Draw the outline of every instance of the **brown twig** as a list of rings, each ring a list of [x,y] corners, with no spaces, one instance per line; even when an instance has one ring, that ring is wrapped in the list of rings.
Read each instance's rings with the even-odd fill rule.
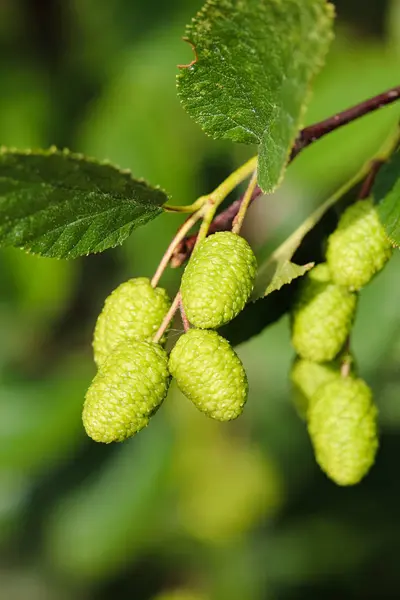
[[[293,147],[290,157],[289,162],[293,160],[307,147],[326,135],[343,126],[400,99],[400,85],[378,95],[306,128],[301,131]],[[244,197],[244,195],[215,217],[209,229],[209,234],[219,231],[231,230],[232,223],[238,213]],[[181,266],[190,256],[196,243],[197,234],[184,238],[176,248],[171,258],[170,265],[174,268]],[[373,182],[380,165],[376,160],[372,168],[371,180],[367,179],[360,193],[370,193]],[[262,190],[257,186],[253,192],[251,202],[263,194]]]
[[[384,165],[384,160],[372,160],[371,163],[371,168],[368,174],[361,187],[358,197],[360,200],[368,198],[370,196],[375,180],[380,168]]]
[[[347,109],[311,126],[304,128],[297,139],[292,151],[291,160],[297,156],[302,150],[331,132],[345,125],[394,102],[400,98],[400,86],[396,86],[376,96]]]

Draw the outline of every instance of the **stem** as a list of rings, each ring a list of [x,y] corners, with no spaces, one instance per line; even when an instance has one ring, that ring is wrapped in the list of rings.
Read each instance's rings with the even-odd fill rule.
[[[218,186],[209,196],[209,202],[210,200],[217,206],[241,183],[248,177],[250,176],[257,167],[258,159],[258,155],[253,157],[235,171]]]
[[[181,205],[183,206],[164,204],[163,209],[168,212],[183,213],[193,213],[200,209],[205,204],[208,199],[208,196],[201,196],[193,203],[189,205]]]
[[[253,194],[257,184],[257,170],[255,170],[252,176],[247,189],[244,195],[238,212],[236,216],[233,221],[232,228],[233,233],[239,234],[245,217],[249,206],[252,200]]]
[[[371,162],[371,168],[369,173],[364,181],[358,196],[360,200],[366,199],[370,196],[375,180],[380,168],[383,166],[384,162],[385,161],[376,159]]]
[[[332,116],[322,121],[303,129],[297,139],[291,154],[291,161],[295,157],[305,148],[329,133],[357,119],[394,102],[400,98],[400,86],[396,86],[372,98],[366,100],[358,104]]]
[[[154,275],[152,279],[151,284],[153,288],[157,287],[158,283],[172,256],[176,248],[185,237],[189,231],[197,221],[201,218],[203,211],[202,207],[195,213],[187,218],[185,222],[182,224],[177,233],[169,245],[160,262]]]
[[[243,195],[215,217],[209,228],[209,234],[219,231],[227,231],[231,230],[233,221],[239,210],[245,195]],[[197,233],[184,238],[175,249],[172,256],[170,264],[173,269],[181,266],[191,254],[196,243],[197,237]],[[262,191],[257,185],[252,194],[250,203],[251,203],[264,193]]]
[[[203,241],[208,234],[210,226],[213,220],[218,206],[211,200],[207,206],[206,212],[204,217],[200,228],[196,238],[196,242],[193,250]]]
[[[342,378],[345,378],[349,376],[351,371],[351,360],[348,358],[346,358],[342,363],[341,367],[340,372]]]
[[[155,335],[154,334],[153,341],[154,343],[158,343],[163,336],[169,325],[171,321],[178,309],[181,301],[181,295],[179,290],[173,301],[169,310]]]
[[[181,317],[185,333],[186,332],[190,329],[190,324],[185,311],[182,301],[181,295],[179,292],[180,297],[179,306]]]
[[[227,177],[211,194],[199,197],[192,205],[179,206],[164,204],[163,207],[167,212],[189,213],[193,213],[202,208],[206,203],[211,201],[218,206],[229,194],[236,187],[253,172],[256,167],[258,159],[258,155],[250,159]]]
[[[345,355],[342,361],[341,367],[340,369],[341,377],[345,378],[349,376],[351,372],[352,362],[352,358],[350,354],[350,335],[349,335],[346,341],[344,349]]]
[[[205,212],[204,218],[197,236],[195,247],[206,237],[208,233],[218,207],[229,194],[231,192],[245,179],[253,173],[257,169],[258,156],[253,157],[238,169],[235,171],[214,190],[210,195],[208,199],[208,203],[204,206]]]

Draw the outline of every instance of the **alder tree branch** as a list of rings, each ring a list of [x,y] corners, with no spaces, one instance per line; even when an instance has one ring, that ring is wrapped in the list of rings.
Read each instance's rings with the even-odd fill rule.
[[[331,132],[385,106],[397,101],[400,97],[400,86],[396,86],[378,95],[330,117],[322,121],[303,129],[297,139],[291,154],[292,161],[302,150]]]
[[[210,226],[208,233],[211,234],[220,231],[231,231],[232,223],[239,211],[244,197],[244,193],[240,198],[235,201],[222,212],[216,216]],[[170,264],[172,268],[176,268],[182,265],[192,253],[197,239],[197,233],[186,237],[176,246],[171,258]],[[251,196],[251,203],[263,193],[262,191],[257,185]]]
[[[290,156],[289,162],[293,161],[303,150],[326,135],[341,127],[400,99],[400,86],[396,86],[376,96],[347,109],[313,125],[307,127],[302,130],[296,140]],[[218,231],[231,230],[232,224],[240,208],[244,198],[244,194],[226,209],[215,217],[209,229],[209,235]],[[171,258],[170,265],[174,268],[181,266],[190,256],[196,243],[197,234],[186,237],[178,244]],[[374,161],[371,170],[371,175],[365,182],[360,194],[361,198],[368,197],[378,170],[381,165],[380,161]],[[251,197],[251,203],[264,193],[257,185]]]

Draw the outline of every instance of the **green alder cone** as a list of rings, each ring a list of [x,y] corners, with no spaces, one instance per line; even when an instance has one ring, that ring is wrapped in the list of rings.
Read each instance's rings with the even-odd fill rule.
[[[344,486],[357,484],[367,473],[373,464],[378,446],[377,427],[377,410],[373,402],[372,393],[370,389],[363,380],[348,377],[334,380],[318,389],[308,413],[308,429],[314,449],[317,461],[323,471],[337,484]]]
[[[292,345],[300,357],[316,362],[328,362],[334,359],[342,349],[350,332],[354,318],[357,304],[357,295],[344,288],[333,283],[330,279],[330,273],[327,264],[323,263],[315,267],[305,276],[300,289],[299,295],[292,312]]]
[[[175,378],[180,389],[196,406],[201,411],[213,418],[220,421],[228,421],[236,418],[241,414],[248,395],[248,384],[246,374],[240,359],[226,340],[214,331],[190,329],[187,333],[181,336],[170,355],[169,366],[171,374]]]
[[[246,304],[253,289],[257,268],[257,263],[254,253],[245,239],[238,235],[230,232],[219,232],[208,237],[200,244],[193,254],[183,274],[181,285],[182,302],[189,320],[195,327],[206,329],[217,328],[229,322],[241,312]]]
[[[122,341],[137,340],[151,341],[154,335],[159,328],[170,307],[170,300],[166,291],[162,288],[153,288],[148,278],[143,277],[128,280],[115,289],[106,300],[102,311],[98,318],[95,329],[93,344],[95,363],[100,366],[117,345]]]
[[[328,237],[327,260],[333,280],[340,285],[346,286],[352,290],[359,290],[364,286],[381,270],[392,255],[393,248],[380,221],[379,216],[371,200],[360,200],[348,208],[341,217],[337,229]]]
[[[83,422],[87,433],[94,441],[106,443],[117,441],[122,441],[132,436],[147,425],[151,416],[156,412],[167,394],[170,378],[168,367],[168,358],[164,349],[160,345],[150,342],[140,341],[121,343],[108,358],[99,370],[87,392],[83,412]]]

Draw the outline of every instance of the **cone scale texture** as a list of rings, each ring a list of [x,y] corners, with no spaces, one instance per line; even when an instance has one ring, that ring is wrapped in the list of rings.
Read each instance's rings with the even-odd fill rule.
[[[86,395],[83,411],[83,422],[87,433],[94,441],[108,443],[115,441],[122,441],[132,436],[148,424],[150,416],[159,408],[167,393],[170,379],[167,363],[168,359],[167,354],[160,345],[148,342],[121,343],[105,362],[93,380]]]
[[[175,378],[180,389],[196,406],[202,412],[219,421],[228,421],[236,418],[241,414],[248,395],[248,384],[246,374],[239,358],[227,341],[214,331],[190,329],[186,334],[182,335],[173,349],[170,356],[169,367],[171,374]]]
[[[364,286],[381,270],[392,255],[393,248],[380,221],[379,216],[371,200],[360,200],[348,208],[341,217],[337,228],[328,239],[327,260],[333,280],[340,285],[346,286],[352,290],[359,290]]]
[[[316,459],[323,471],[334,481],[339,485],[353,485],[359,482],[366,474],[374,462],[376,452],[378,447],[377,430],[377,411],[373,402],[371,390],[361,379],[348,377],[333,381],[319,388],[316,393],[308,414],[308,429],[314,448]]]
[[[229,232],[219,232],[208,237],[201,243],[192,256],[183,274],[181,285],[182,302],[189,320],[195,327],[207,329],[217,328],[229,322],[242,311],[249,298],[252,291],[257,270],[257,263],[253,252],[247,241],[239,235]]]
[[[128,280],[115,289],[106,300],[102,311],[98,318],[95,329],[93,344],[95,363],[100,366],[120,342],[136,340],[151,341],[162,322],[170,307],[170,300],[166,291],[161,288],[152,288],[149,278],[137,278]]]
[[[303,280],[297,301],[294,306],[292,314],[292,343],[298,355],[306,359],[316,362],[327,362],[333,360],[343,348],[353,323],[357,302],[357,295],[340,286],[333,283],[330,279],[329,267],[324,263],[314,268]]]

